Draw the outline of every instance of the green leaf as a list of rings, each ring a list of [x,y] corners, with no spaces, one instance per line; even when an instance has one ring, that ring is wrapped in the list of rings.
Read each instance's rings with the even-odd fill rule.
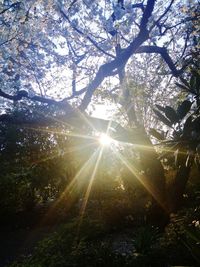
[[[151,135],[155,137],[156,139],[160,140],[164,140],[164,136],[160,133],[154,129],[152,127],[149,132],[150,134]]]
[[[188,101],[190,100],[186,100],[184,101],[178,106],[177,111],[178,116],[181,121],[189,111],[192,105],[192,102]]]
[[[164,115],[163,115],[157,110],[153,109],[154,112],[163,123],[170,127],[172,126],[171,120],[170,122]]]
[[[168,119],[173,123],[177,123],[179,120],[179,118],[176,112],[172,107],[168,106],[166,106],[165,109],[165,114]]]

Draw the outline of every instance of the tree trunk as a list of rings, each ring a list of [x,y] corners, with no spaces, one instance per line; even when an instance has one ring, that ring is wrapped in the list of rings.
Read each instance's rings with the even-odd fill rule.
[[[140,123],[137,118],[136,114],[135,105],[131,97],[129,89],[124,78],[119,76],[121,85],[123,89],[123,94],[124,108],[126,112],[128,118],[130,129],[135,125],[141,134],[138,140],[137,150],[140,155],[141,169],[145,175],[141,175],[138,171],[138,176],[140,181],[152,197],[152,207],[150,213],[151,218],[151,222],[160,225],[165,225],[168,221],[169,215],[167,202],[166,195],[166,185],[164,169],[160,161],[152,143],[146,132],[144,127],[139,125]]]
[[[151,221],[156,224],[160,225],[164,225],[168,222],[169,214],[168,206],[167,202],[166,193],[166,185],[164,169],[152,144],[148,136],[145,133],[145,137],[139,149],[141,162],[141,166],[144,171],[143,181],[142,182],[152,197],[152,207],[150,213]]]
[[[169,189],[169,195],[168,200],[170,212],[175,212],[181,207],[183,200],[183,195],[185,191],[186,186],[189,178],[191,167],[192,166],[185,166],[185,164],[181,164],[181,165],[177,171],[176,175],[172,183],[170,184]]]

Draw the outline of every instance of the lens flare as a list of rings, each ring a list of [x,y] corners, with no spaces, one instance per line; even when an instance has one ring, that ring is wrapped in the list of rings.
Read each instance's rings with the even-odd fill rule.
[[[107,146],[111,144],[112,140],[109,136],[105,134],[101,134],[99,138],[99,141],[102,146]]]

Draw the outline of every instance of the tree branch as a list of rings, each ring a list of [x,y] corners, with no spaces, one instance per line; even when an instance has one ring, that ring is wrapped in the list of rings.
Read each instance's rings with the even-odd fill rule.
[[[162,20],[163,16],[164,18],[165,16],[169,11],[171,7],[175,0],[171,0],[170,4],[168,6],[161,16],[155,21],[154,25],[160,24],[158,23]]]
[[[100,47],[91,37],[87,36],[85,36],[85,34],[79,29],[73,25],[72,24],[69,18],[65,12],[63,11],[61,7],[60,8],[60,12],[63,16],[69,23],[74,30],[78,33],[83,36],[88,40],[100,51],[106,55],[110,57],[115,58],[113,55],[107,52]]]
[[[20,8],[21,2],[16,2],[12,4],[7,8],[0,12],[0,16],[1,15],[9,10],[13,8]]]
[[[28,94],[28,92],[24,90],[20,90],[17,94],[13,95],[8,94],[4,92],[0,89],[0,97],[2,97],[9,100],[15,101],[19,101],[23,99],[24,98],[32,101],[36,101],[41,103],[45,103],[51,105],[60,106],[58,107],[62,108],[69,113],[73,113],[74,111],[74,110],[71,106],[65,99],[61,101],[57,101],[52,99],[44,98],[46,97],[36,96],[30,97]]]
[[[95,129],[98,132],[108,132],[109,130],[109,135],[114,139],[120,142],[135,144],[142,144],[144,136],[140,130],[136,129],[128,130],[123,127],[118,123],[114,121],[106,120],[81,114],[76,112],[70,117],[65,115],[52,117],[50,116],[41,115],[41,117],[38,121],[38,118],[34,119],[27,118],[23,118],[12,116],[14,115],[4,114],[0,115],[0,122],[5,123],[9,123],[22,126],[27,127],[27,125],[34,127],[38,130],[38,127],[44,127],[60,123],[64,125],[67,121],[67,125],[74,128],[74,130],[79,129],[86,126],[86,120],[89,128]],[[45,132],[49,130],[45,128]],[[82,119],[84,115],[85,119]]]
[[[177,77],[181,75],[183,71],[183,68],[179,70],[178,71],[174,63],[168,53],[166,48],[165,47],[151,46],[142,46],[138,48],[135,53],[155,53],[160,54],[168,66],[171,71],[173,75],[173,76]]]
[[[140,31],[138,35],[130,44],[127,48],[121,50],[121,52],[115,59],[108,63],[103,64],[99,69],[95,77],[91,83],[89,84],[85,95],[79,108],[82,112],[86,109],[90,102],[93,94],[96,89],[102,82],[106,77],[111,76],[113,75],[113,71],[118,68],[126,64],[128,60],[131,56],[138,48],[140,45],[148,39],[149,35],[147,28],[147,24],[149,19],[151,15],[155,4],[155,0],[148,0],[140,25]]]
[[[133,9],[140,8],[144,13],[145,8],[144,10],[144,6],[143,3],[138,3],[134,4],[130,7]],[[113,12],[109,19],[108,18],[108,22],[110,20],[112,20],[113,23],[117,20],[115,12]],[[118,33],[117,30],[113,29],[114,30],[107,32],[112,36],[114,36]],[[124,4],[122,2],[118,1],[118,4],[122,10],[126,9],[124,8]]]

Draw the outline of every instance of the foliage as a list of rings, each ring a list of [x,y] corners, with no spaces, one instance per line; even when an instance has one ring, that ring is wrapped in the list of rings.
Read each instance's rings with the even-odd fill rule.
[[[165,74],[169,72],[160,58],[160,54],[175,76],[178,75],[175,64],[171,64],[163,51],[168,51],[180,65],[186,63],[188,64],[191,48],[198,47],[198,6],[197,1],[190,1],[186,3],[170,1],[162,2],[147,1],[138,4],[135,0],[133,4],[128,1],[106,1],[105,6],[103,1],[60,1],[44,0],[38,1],[2,1],[0,8],[0,14],[2,23],[0,44],[1,50],[0,56],[1,60],[1,91],[13,95],[22,90],[26,90],[30,99],[38,101],[42,100],[33,96],[50,97],[60,100],[70,95],[77,103],[81,100],[74,99],[77,95],[85,93],[87,85],[91,83],[102,64],[116,59],[129,45],[146,26],[148,30],[148,46],[143,46],[133,53],[146,53],[154,66],[155,61],[158,73]],[[144,67],[138,58],[134,57],[135,64],[141,71]],[[113,71],[110,75],[107,71],[103,76],[116,76]],[[152,5],[153,9],[150,13],[144,12],[146,7],[150,10]],[[149,57],[154,52],[159,56],[155,57]],[[111,82],[111,87],[108,93],[112,92],[113,87]],[[164,50],[159,50],[162,43]],[[126,65],[126,58],[121,59]],[[22,93],[21,97],[28,96]],[[139,26],[143,21],[145,25]],[[121,92],[117,92],[119,98]],[[143,14],[145,19],[141,20]],[[178,36],[177,40],[173,36]]]
[[[1,148],[0,153],[1,166],[0,183],[0,190],[2,197],[0,201],[1,213],[2,218],[6,220],[7,216],[12,216],[19,212],[32,209],[36,204],[48,202],[57,198],[64,190],[66,186],[73,178],[85,159],[83,159],[81,153],[76,152],[78,145],[76,138],[68,137],[66,127],[55,125],[60,130],[56,131],[51,127],[38,127],[38,125],[30,127],[22,125],[18,125],[7,122],[1,122],[0,127]],[[11,114],[14,121],[17,118],[24,121],[28,119],[38,122],[43,119],[43,115],[38,116],[39,110],[44,110],[45,108],[40,106],[35,107],[33,106],[31,110],[24,108],[23,109],[17,108]],[[85,150],[85,156],[89,157],[92,151],[91,147]],[[46,113],[48,112],[50,117],[50,111],[46,108]],[[79,144],[83,144],[80,139]]]
[[[200,122],[199,111],[199,99],[200,77],[198,71],[192,71],[190,80],[189,84],[188,82],[181,78],[182,84],[176,83],[181,88],[185,88],[190,93],[194,94],[194,101],[192,101],[191,97],[179,104],[176,110],[169,106],[164,106],[156,105],[155,113],[159,119],[159,120],[172,129],[166,132],[164,136],[162,135],[153,128],[150,133],[157,139],[161,140],[161,147],[163,144],[164,151],[160,158],[163,159],[167,159],[170,165],[170,160],[174,155],[174,165],[178,167],[179,165],[184,164],[186,167],[192,165],[194,160],[198,167],[200,166],[199,156],[199,152],[200,141],[199,137],[200,133],[199,122]],[[184,157],[184,163],[182,162]]]
[[[172,214],[170,223],[167,227],[165,233],[161,242],[161,246],[165,249],[165,251],[171,254],[171,262],[176,264],[177,258],[184,257],[181,259],[187,263],[185,264],[191,264],[191,260],[190,258],[192,255],[195,264],[199,264],[200,259],[199,256],[199,220],[198,222],[199,214],[199,207],[194,207],[190,208],[180,210],[177,214]],[[174,258],[170,251],[176,251]]]
[[[0,217],[13,224],[16,213],[32,211],[46,203],[49,208],[42,221],[51,221],[50,215],[58,222],[61,216],[58,211],[61,207],[65,220],[69,215],[68,211],[73,207],[73,221],[68,223],[39,243],[33,255],[11,266],[48,266],[52,267],[65,266],[107,266],[134,266],[164,266],[173,263],[166,252],[177,247],[195,262],[199,262],[199,227],[190,227],[191,222],[200,223],[198,218],[188,221],[190,210],[186,209],[185,214],[176,214],[168,226],[162,248],[158,248],[160,240],[157,229],[146,225],[149,219],[148,212],[158,221],[163,213],[170,212],[167,205],[171,195],[166,186],[164,166],[176,168],[174,197],[171,202],[178,203],[178,196],[182,197],[194,160],[200,166],[199,90],[200,82],[198,59],[199,6],[197,1],[164,1],[146,0],[141,2],[133,1],[79,1],[57,0],[17,1],[10,0],[0,2],[0,86],[0,160],[1,164],[0,185]],[[113,252],[112,241],[112,230],[122,230],[133,225],[138,232],[132,233],[135,249],[124,255]],[[116,140],[133,144],[128,149],[119,142],[113,150],[98,146],[96,134],[99,128],[112,133]],[[116,116],[112,115],[112,121],[90,117],[95,104],[105,102],[116,110]],[[156,124],[158,128],[150,130],[150,134],[159,140],[158,146],[159,158],[146,132]],[[149,111],[152,107],[160,122],[165,124],[161,129]],[[183,100],[177,93],[179,89],[184,90],[187,98]],[[171,76],[180,78],[175,90],[172,84],[174,80]],[[135,155],[123,159],[123,151]],[[175,109],[172,106],[177,98],[179,103]]]
[[[106,230],[103,225],[98,224],[98,222],[90,220],[85,220],[81,222],[81,227],[79,230],[79,224],[78,220],[74,220],[74,222],[69,223],[60,228],[59,231],[53,234],[49,237],[45,239],[40,243],[33,256],[29,259],[23,264],[14,264],[11,266],[70,266],[78,264],[80,266],[85,266],[86,262],[91,267],[95,258],[97,266],[101,266],[101,258],[96,258],[97,254],[100,248],[102,255],[105,254],[105,257],[112,258],[107,249],[104,245],[100,243],[98,249],[98,243],[96,248],[90,244],[90,240],[94,239],[99,238],[99,235],[103,235]]]
[[[120,266],[159,266],[162,262],[162,266],[175,265],[185,265],[189,264],[196,267],[198,263],[199,254],[195,253],[199,250],[199,238],[198,240],[199,229],[198,220],[192,220],[199,216],[199,209],[190,208],[181,211],[176,215],[171,216],[171,221],[163,234],[156,229],[149,226],[145,226],[134,229],[134,232],[128,234],[133,241],[133,248],[131,252],[126,251],[122,252],[116,251],[113,246],[113,241],[117,232],[110,233],[109,228],[101,221],[94,220],[84,218],[80,225],[77,218],[70,222],[66,223],[62,226],[54,233],[50,235],[39,243],[33,254],[16,262],[11,265],[13,267],[40,266],[50,266],[54,267],[61,266]]]
[[[133,252],[129,255],[125,253],[116,253],[112,246],[112,241],[106,234],[107,231],[104,225],[100,224],[96,221],[88,220],[83,220],[81,226],[78,237],[77,234],[77,222],[65,224],[57,233],[52,234],[41,242],[40,243],[31,257],[22,262],[14,263],[10,266],[15,267],[38,266],[50,266],[54,267],[61,266],[133,266],[147,266],[158,266],[162,260],[161,258],[157,259],[151,255],[150,248],[148,250],[148,254],[151,258],[146,257]]]
[[[151,253],[151,251],[155,245],[155,244],[159,237],[158,229],[148,226],[144,226],[138,229],[137,230],[134,236],[134,240],[133,241],[135,249],[137,253],[146,254]]]

